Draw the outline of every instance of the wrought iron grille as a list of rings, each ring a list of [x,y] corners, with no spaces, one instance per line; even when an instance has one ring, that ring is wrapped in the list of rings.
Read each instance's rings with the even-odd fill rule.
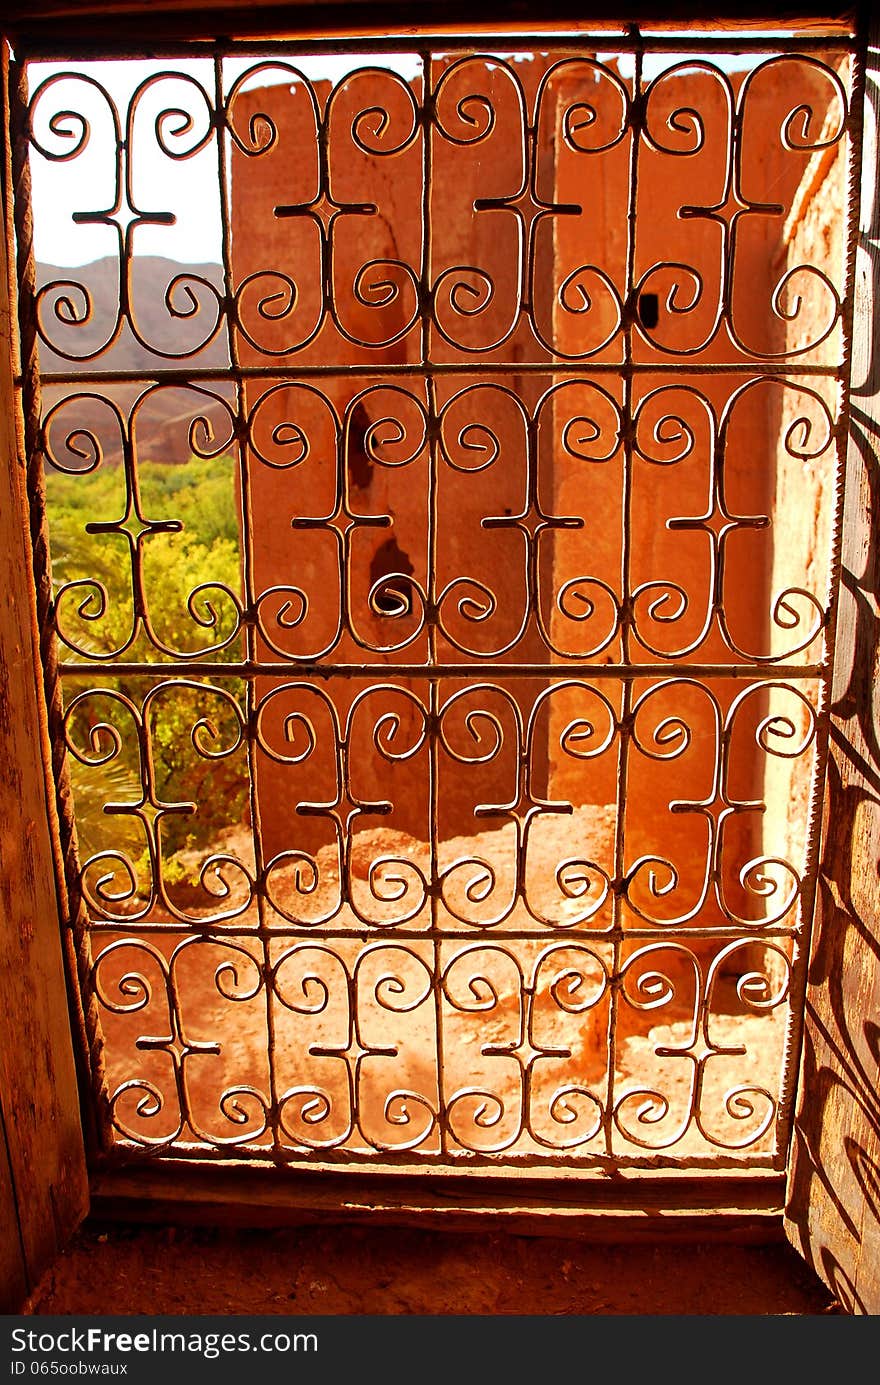
[[[462,42],[233,46],[151,64],[20,65],[14,83],[23,393],[46,667],[77,973],[104,1146],[112,1154],[492,1170],[782,1167],[788,1142],[813,896],[835,606],[852,275],[851,223],[860,81],[850,37],[672,39],[629,32],[476,51]],[[41,217],[100,248],[82,268],[59,270],[38,257]],[[200,265],[177,247],[196,219]]]

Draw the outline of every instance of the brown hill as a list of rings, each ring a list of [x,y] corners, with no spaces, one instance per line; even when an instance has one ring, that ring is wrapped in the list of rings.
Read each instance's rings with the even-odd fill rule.
[[[108,257],[71,269],[43,263],[37,265],[38,315],[41,333],[40,362],[44,376],[59,373],[76,377],[76,382],[43,383],[44,415],[66,398],[77,396],[59,414],[51,440],[56,449],[63,446],[62,436],[74,427],[94,433],[108,462],[121,457],[123,441],[110,409],[99,395],[116,403],[127,418],[133,402],[162,370],[226,368],[229,360],[226,331],[219,307],[224,293],[222,267],[215,263],[185,264],[157,256],[140,256],[133,260],[127,291],[131,310],[129,319],[121,312],[119,262]],[[174,463],[185,462],[190,454],[189,427],[196,412],[203,412],[219,437],[229,432],[228,415],[222,404],[178,387],[157,390],[139,412],[137,443],[139,454]],[[139,373],[144,380],[90,384],[90,375],[106,371]],[[226,397],[228,389],[214,391]]]

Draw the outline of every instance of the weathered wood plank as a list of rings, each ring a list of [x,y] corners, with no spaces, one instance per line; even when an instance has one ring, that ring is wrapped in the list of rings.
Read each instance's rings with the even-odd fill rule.
[[[118,0],[35,0],[31,5],[19,0],[8,0],[5,9],[7,20],[57,18],[93,16],[97,17],[144,13],[153,16],[169,13],[240,12],[246,15],[261,11],[292,12],[310,10],[320,18],[341,9],[376,9],[373,0],[306,0],[261,0],[256,6],[244,0]],[[722,5],[712,9],[696,0],[683,0],[664,4],[659,0],[637,0],[627,11],[626,23],[634,22],[642,14],[661,16],[670,27],[679,15],[695,14],[706,28],[743,28],[760,14],[766,23],[780,25],[783,19],[810,18],[836,19],[853,14],[857,6],[832,0],[792,0],[774,8],[764,0],[742,0],[735,9]],[[470,5],[471,25],[486,22],[485,16],[506,15],[505,23],[518,28],[552,21],[556,15],[576,11],[582,24],[598,17],[615,14],[618,30],[622,23],[619,9],[608,0],[597,0],[586,6],[573,0],[557,0],[540,13],[520,0],[483,0],[479,6]],[[429,22],[449,13],[449,6],[425,0],[415,10],[410,6],[410,26]]]
[[[4,1236],[11,1235],[17,1220],[26,1286],[32,1286],[86,1212],[88,1196],[85,1159],[64,967],[45,764],[46,730],[40,708],[34,596],[27,545],[27,518],[22,488],[12,369],[12,326],[6,241],[0,236],[0,590],[4,594],[0,608],[0,1083],[11,1190],[17,1217],[4,1228]],[[22,1287],[13,1277],[0,1286],[0,1294],[8,1306]]]
[[[0,1313],[15,1313],[29,1290],[24,1257],[18,1227],[18,1216],[9,1158],[2,1107],[0,1098]]]
[[[308,0],[264,0],[253,6],[242,0],[155,0],[147,5],[134,0],[45,0],[35,4],[6,0],[5,21],[8,33],[56,46],[68,42],[161,42],[162,38],[246,37],[301,33],[323,36],[335,32],[360,33],[401,31],[405,36],[433,27],[438,30],[459,28],[470,34],[482,28],[520,31],[560,22],[574,28],[621,27],[620,5],[611,0],[596,0],[588,7],[574,0],[559,0],[542,11],[529,0],[483,0],[476,10],[471,0],[424,0],[416,9],[400,0],[387,0],[378,12],[372,0],[325,0],[320,5]],[[744,0],[736,7],[710,9],[694,0],[680,0],[671,6],[659,0],[641,0],[626,12],[626,22],[662,25],[684,24],[696,30],[772,27],[851,26],[855,9],[854,4],[836,4],[831,0],[796,0],[773,8],[764,0]]]
[[[360,1222],[452,1231],[499,1231],[532,1236],[565,1236],[600,1242],[716,1240],[769,1245],[783,1240],[781,1214],[785,1180],[778,1175],[756,1174],[743,1177],[618,1178],[610,1182],[561,1177],[546,1179],[483,1179],[473,1173],[454,1178],[416,1174],[341,1173],[327,1170],[229,1169],[202,1166],[185,1168],[138,1167],[97,1174],[92,1185],[92,1213],[95,1220],[236,1227],[261,1227]]]
[[[810,967],[802,1077],[786,1217],[788,1236],[852,1313],[880,1314],[880,882],[880,738],[876,702],[880,681],[880,547],[877,542],[880,489],[880,199],[876,137],[880,107],[880,73],[877,49],[880,27],[875,19],[869,56],[866,101],[866,143],[862,174],[862,206],[856,281],[851,434],[847,462],[842,588],[833,697],[832,737],[814,949]]]

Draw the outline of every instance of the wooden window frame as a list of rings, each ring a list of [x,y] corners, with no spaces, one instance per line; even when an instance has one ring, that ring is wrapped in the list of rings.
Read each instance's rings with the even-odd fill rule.
[[[171,1167],[104,1172],[93,1156],[82,1058],[87,1036],[72,982],[76,964],[66,925],[63,854],[56,806],[29,531],[26,449],[16,403],[15,275],[8,241],[2,242],[0,284],[0,561],[5,587],[0,619],[0,1106],[0,1215],[17,1233],[0,1244],[0,1310],[13,1312],[88,1212],[145,1220],[237,1221],[251,1226],[340,1217],[472,1228],[489,1223],[517,1232],[584,1235],[614,1241],[627,1237],[773,1239],[783,1231],[852,1312],[880,1312],[880,1189],[879,1027],[869,1017],[880,1010],[880,915],[876,873],[880,848],[880,750],[874,738],[874,685],[880,641],[873,604],[880,593],[880,546],[871,532],[871,502],[879,495],[876,448],[880,435],[880,334],[873,330],[880,278],[877,140],[866,139],[863,158],[852,381],[853,419],[848,450],[843,539],[844,591],[837,643],[831,759],[823,809],[819,898],[808,987],[798,1111],[788,1177],[778,1173],[718,1178],[669,1175],[511,1182],[413,1175],[377,1177],[283,1169],[243,1169]],[[7,5],[2,40],[4,66],[11,47],[75,57],[120,49],[148,56],[165,41],[209,51],[211,39],[237,28],[236,13],[246,14],[248,37],[277,36],[281,23],[300,34],[363,33],[372,12],[359,0],[324,0],[323,4],[215,0],[215,4],[125,0],[16,0]],[[805,2],[768,16],[766,4],[738,5],[735,23],[689,0],[670,5],[643,0],[628,19],[696,28],[850,26],[854,10]],[[475,26],[471,4],[429,2],[418,7],[419,30]],[[486,28],[528,33],[531,4],[484,0],[479,9]],[[864,20],[868,56],[867,117],[879,122],[878,20]],[[383,29],[413,33],[413,8],[390,0],[383,7]],[[586,28],[582,6],[558,0],[541,21]],[[4,221],[11,225],[12,178],[8,111],[4,111]],[[589,6],[589,28],[615,23],[618,7],[601,3]],[[835,1170],[838,1157],[849,1170],[842,1192]]]

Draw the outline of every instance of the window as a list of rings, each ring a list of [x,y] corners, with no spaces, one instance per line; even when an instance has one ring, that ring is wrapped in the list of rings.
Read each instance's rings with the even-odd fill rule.
[[[29,124],[34,183],[71,217],[69,240],[110,252],[82,272],[40,266],[33,310],[44,355],[42,437],[60,540],[53,622],[62,651],[64,726],[85,846],[80,885],[105,1054],[104,1097],[113,1142],[179,1156],[212,1153],[498,1167],[714,1166],[721,1154],[771,1167],[784,1157],[798,1018],[791,1006],[811,905],[816,853],[806,831],[817,789],[837,464],[835,378],[845,367],[843,239],[804,260],[799,234],[818,193],[841,199],[846,185],[848,46],[822,55],[750,45],[738,59],[629,38],[606,54],[591,40],[502,53],[424,50],[335,60],[289,51],[142,67],[33,68]],[[198,261],[223,258],[213,271],[172,261],[196,217]]]
[[[239,46],[176,77],[136,79],[111,142],[110,200],[75,209],[123,252],[123,293],[107,305],[80,275],[46,274],[36,291],[50,504],[84,505],[92,568],[61,573],[54,611],[80,828],[117,836],[85,858],[80,922],[92,948],[85,997],[107,1041],[104,1108],[116,1147],[155,1154],[447,1170],[783,1169],[787,1153],[817,859],[817,808],[825,761],[848,332],[847,245],[810,225],[832,189],[846,206],[851,143],[849,38],[742,39],[743,65],[720,60],[732,45],[711,37],[672,61],[679,40],[631,33],[468,50],[452,39],[372,62],[377,72],[328,79],[303,50]],[[139,248],[148,226],[179,233],[139,181],[138,138],[159,145],[170,202],[199,162],[213,162],[223,271],[174,272],[156,294]],[[37,107],[65,84],[55,76],[32,100],[34,157],[76,176],[77,158],[96,154],[76,117]],[[197,495],[224,486],[236,532],[214,533]],[[219,576],[198,566],[195,546],[217,561],[227,542],[236,558]],[[113,811],[86,821],[90,781]],[[696,164],[713,196],[693,205]],[[163,588],[180,617],[160,619]],[[181,565],[194,594],[173,586]]]

